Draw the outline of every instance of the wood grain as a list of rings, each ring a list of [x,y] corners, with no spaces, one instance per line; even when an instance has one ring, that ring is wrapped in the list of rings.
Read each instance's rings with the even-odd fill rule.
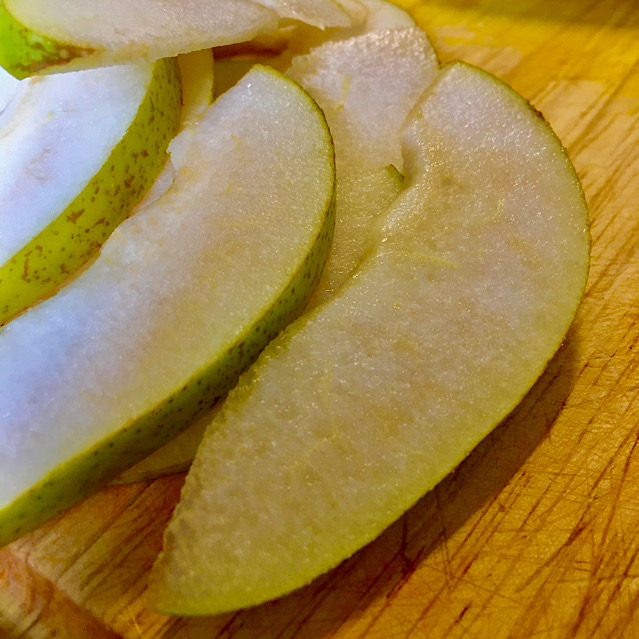
[[[179,494],[183,476],[106,489],[31,534],[0,551],[0,636],[16,639],[74,638],[277,639],[505,638],[639,637],[639,488],[639,22],[639,6],[634,0],[564,1],[528,0],[516,3],[499,0],[403,0],[430,36],[443,61],[460,58],[484,67],[507,81],[541,110],[565,144],[583,182],[591,213],[593,245],[591,273],[584,301],[564,346],[518,409],[483,442],[460,467],[379,538],[329,574],[287,598],[236,614],[193,620],[169,618],[150,612],[143,603],[147,571],[160,547],[162,532]]]

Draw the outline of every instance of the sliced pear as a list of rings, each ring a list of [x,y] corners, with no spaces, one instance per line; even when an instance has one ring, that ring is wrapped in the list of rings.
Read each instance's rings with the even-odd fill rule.
[[[311,308],[334,295],[348,278],[366,250],[366,238],[377,216],[385,211],[401,188],[402,176],[391,163],[401,165],[400,132],[402,126],[424,89],[434,78],[439,68],[433,50],[424,33],[417,28],[401,29],[386,29],[337,42],[327,42],[306,56],[295,60],[289,72],[316,100],[325,113],[336,147],[337,178],[335,235],[327,264],[307,308]],[[185,469],[197,449],[203,430],[199,426],[178,440],[172,441],[139,465],[125,471],[118,481],[138,481]]]
[[[588,272],[589,239],[586,207],[576,174],[561,145],[545,122],[515,93],[490,75],[462,64],[450,65],[412,115],[405,135],[407,182],[404,190],[371,239],[375,249],[338,296],[303,317],[273,342],[235,388],[210,426],[191,469],[151,578],[151,600],[160,611],[185,615],[212,614],[257,604],[296,589],[343,560],[376,536],[457,465],[484,436],[512,410],[535,381],[561,343],[578,307]]]
[[[351,26],[354,22],[365,19],[366,11],[360,2],[351,0],[348,4],[335,0],[256,0],[256,2],[272,9],[280,16],[322,29],[329,27],[338,27],[343,28]]]
[[[205,431],[215,413],[223,405],[223,400],[218,402],[212,410],[170,441],[133,466],[126,469],[110,482],[114,485],[144,481],[148,481],[165,475],[179,473],[188,470],[196,454],[198,448],[201,443]]]
[[[104,65],[143,58],[151,61],[160,58],[250,39],[259,33],[272,31],[286,18],[306,20],[323,27],[343,27],[351,24],[351,18],[341,6],[332,0],[196,0],[191,2],[169,3],[163,0],[95,0],[89,3],[82,0],[63,0],[52,3],[48,0],[2,0],[0,7],[0,65],[19,78],[44,72]]]
[[[54,296],[13,320],[0,331],[0,546],[84,496],[161,445],[209,409],[282,326],[306,303],[325,261],[334,225],[334,163],[331,139],[321,110],[299,86],[272,70],[256,69],[174,140],[170,150],[177,177],[165,194],[122,224],[104,246],[97,260],[78,278]]]
[[[167,146],[176,132],[180,115],[180,84],[178,70],[173,60],[161,60],[154,64],[127,65],[20,81],[15,94],[0,114],[0,325],[50,292],[89,259],[150,187],[165,163]]]
[[[378,30],[344,40],[325,43],[307,55],[296,57],[286,74],[299,82],[314,96],[325,113],[335,140],[338,169],[342,166],[350,173],[382,167],[391,164],[401,171],[403,167],[400,132],[410,110],[436,74],[439,68],[435,54],[425,34],[418,27],[410,28]]]
[[[413,27],[417,26],[411,15],[406,11],[393,2],[385,0],[362,0],[367,5],[368,11],[364,24],[364,31],[370,31],[391,28]]]

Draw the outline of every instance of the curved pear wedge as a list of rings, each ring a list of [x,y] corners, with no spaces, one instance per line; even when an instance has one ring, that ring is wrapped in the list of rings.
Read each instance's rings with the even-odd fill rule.
[[[333,567],[373,539],[454,468],[522,399],[562,342],[577,309],[587,278],[589,251],[587,211],[578,179],[561,145],[545,122],[515,92],[487,74],[460,63],[447,68],[413,113],[406,130],[407,186],[374,235],[375,250],[338,296],[296,322],[271,344],[234,390],[208,429],[191,469],[151,578],[151,602],[161,611],[184,615],[213,614],[257,604],[294,590]]]
[[[174,60],[161,60],[154,64],[126,65],[20,81],[15,94],[0,114],[0,325],[55,289],[90,258],[151,186],[166,161],[168,144],[177,131],[181,107],[179,72]]]
[[[351,16],[333,0],[196,0],[191,2],[167,3],[163,0],[98,0],[88,3],[83,0],[64,0],[52,3],[48,0],[0,0],[0,65],[19,78],[64,70],[93,67],[144,59],[149,61],[222,45],[249,40],[258,34],[273,31],[285,19],[308,20],[313,24],[324,27],[343,27],[351,24]]]
[[[124,222],[106,242],[96,262],[57,294],[0,328],[0,546],[77,501],[167,441],[211,408],[216,399],[227,391],[264,346],[306,303],[325,261],[334,225],[334,162],[331,138],[320,109],[297,84],[271,70],[257,69],[209,108],[198,123],[185,129],[170,145],[177,178],[163,196]]]

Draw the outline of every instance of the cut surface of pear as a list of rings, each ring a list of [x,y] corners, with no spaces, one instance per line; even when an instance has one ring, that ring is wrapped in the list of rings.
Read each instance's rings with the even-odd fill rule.
[[[531,387],[564,339],[583,293],[588,270],[589,238],[586,206],[575,171],[551,129],[525,101],[494,77],[463,64],[448,66],[412,114],[405,132],[406,186],[370,239],[375,248],[338,295],[299,320],[273,341],[232,392],[208,430],[192,466],[151,577],[150,601],[161,611],[184,615],[213,614],[257,604],[296,589],[333,567],[373,539],[454,468],[490,430],[512,410]]]
[[[349,39],[324,43],[307,55],[295,57],[287,73],[313,95],[325,113],[335,142],[338,170],[343,166],[350,173],[386,166],[392,164],[401,172],[403,167],[400,132],[408,113],[436,74],[439,68],[435,53],[424,32],[416,27],[375,30]]]
[[[19,84],[18,80],[1,67],[0,70],[0,115],[14,97],[18,89]]]
[[[310,304],[311,308],[333,296],[348,278],[366,250],[367,236],[378,215],[384,211],[400,188],[403,163],[401,148],[401,132],[407,117],[426,88],[436,76],[440,68],[434,51],[423,31],[415,27],[379,28],[383,24],[393,24],[396,15],[392,11],[385,21],[380,19],[370,25],[370,32],[349,38],[326,42],[306,55],[294,58],[287,74],[298,82],[316,99],[326,116],[335,143],[337,174],[337,210],[335,236],[328,262]]]
[[[433,80],[439,69],[434,52],[425,34],[417,28],[389,28],[385,26],[377,31],[334,42],[328,41],[305,56],[295,59],[288,73],[310,93],[324,111],[335,144],[337,173],[335,234],[328,260],[307,309],[311,308],[334,295],[348,278],[365,252],[367,236],[375,220],[389,205],[401,188],[402,176],[392,164],[402,165],[400,131],[408,115],[426,86]],[[124,473],[119,481],[134,481],[157,476],[185,468],[187,452],[195,453],[202,429],[198,427],[190,434],[169,443],[149,459]],[[392,16],[383,25],[393,25]]]
[[[167,146],[177,131],[181,106],[179,74],[174,60],[161,60],[154,64],[124,65],[21,81],[0,115],[0,325],[53,290],[91,257],[149,188],[165,163]]]
[[[143,0],[133,3],[128,0],[98,0],[88,3],[83,0],[64,0],[52,3],[47,0],[2,0],[0,7],[0,64],[19,78],[43,72],[52,72],[67,68],[83,68],[144,58],[151,61],[160,58],[250,39],[259,33],[272,31],[285,19],[308,20],[311,24],[324,27],[343,27],[352,24],[349,14],[335,0],[197,0],[190,2],[167,3],[163,0]]]
[[[0,546],[76,501],[164,443],[204,413],[228,389],[274,334],[291,320],[308,299],[328,254],[334,221],[334,152],[324,117],[314,101],[298,85],[274,71],[258,68],[207,110],[197,123],[186,128],[171,144],[171,160],[177,170],[175,180],[165,194],[122,224],[105,244],[97,260],[84,273],[57,294],[0,328]]]

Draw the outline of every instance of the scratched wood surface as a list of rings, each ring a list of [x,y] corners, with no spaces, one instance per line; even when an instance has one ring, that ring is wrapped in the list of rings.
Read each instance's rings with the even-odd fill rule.
[[[519,408],[451,475],[373,543],[332,572],[290,597],[237,614],[196,620],[176,619],[154,614],[143,605],[147,572],[160,547],[163,528],[179,495],[183,476],[107,489],[0,552],[0,636],[16,638],[110,639],[114,638],[343,639],[592,637],[639,637],[639,391],[639,4],[634,0],[522,0],[402,0],[430,36],[443,61],[460,58],[486,68],[507,81],[544,113],[567,147],[582,180],[591,211],[593,247],[591,274],[584,302],[563,348]]]

